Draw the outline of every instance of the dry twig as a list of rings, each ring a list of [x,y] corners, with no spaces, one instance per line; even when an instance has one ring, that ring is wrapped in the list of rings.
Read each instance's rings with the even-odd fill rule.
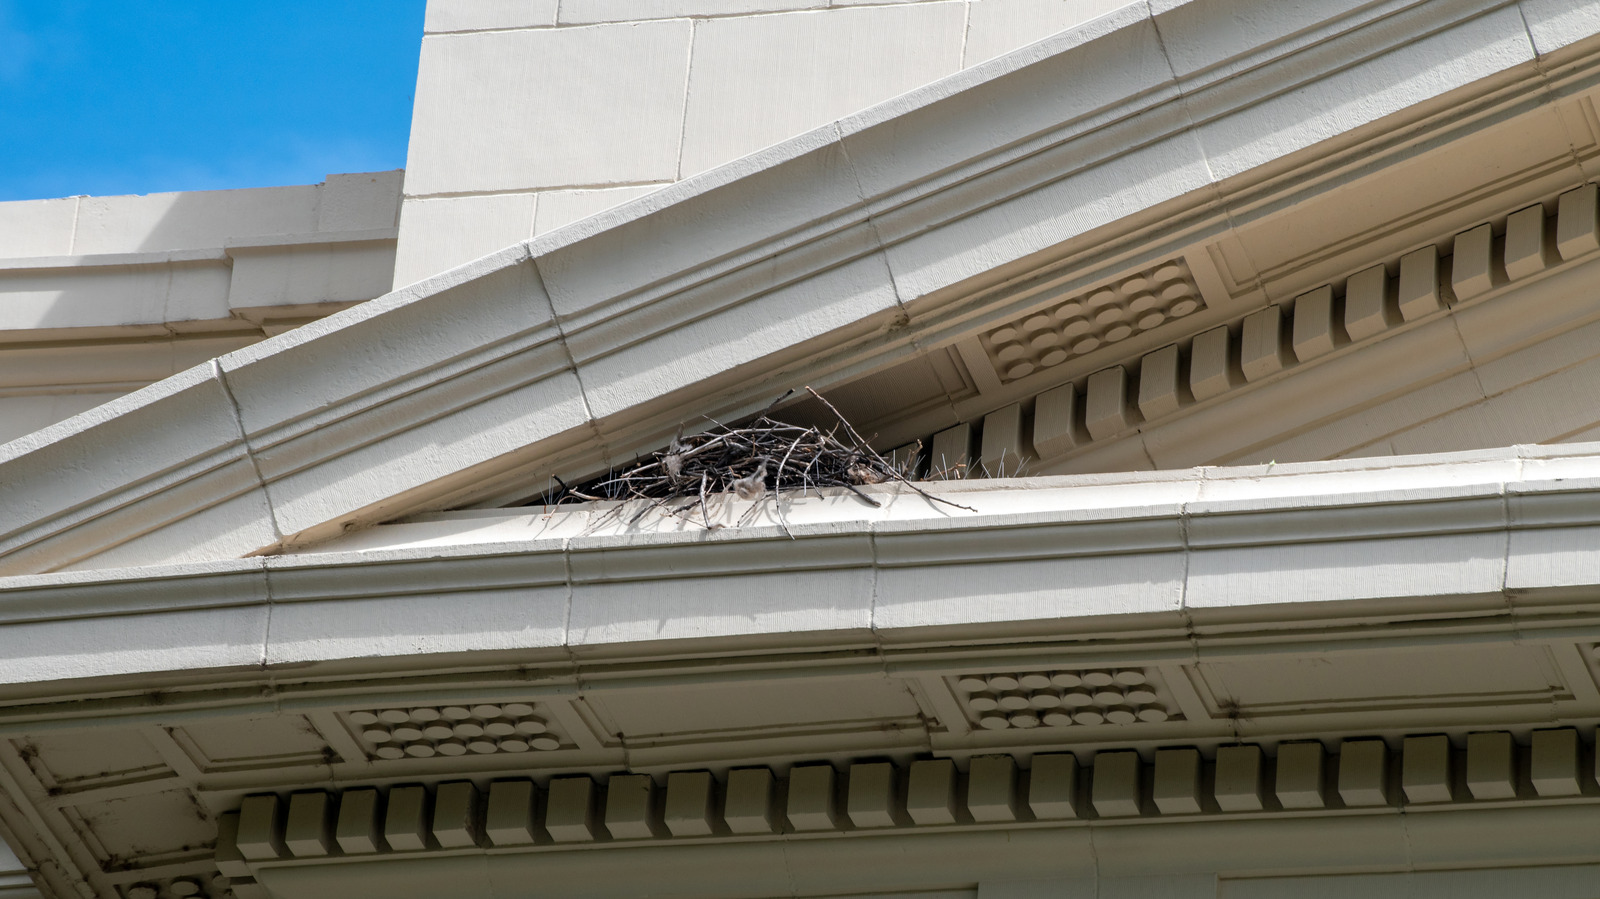
[[[706,502],[708,494],[732,492],[744,499],[758,499],[770,493],[781,498],[784,491],[800,490],[801,495],[827,487],[844,487],[875,508],[881,503],[856,487],[901,480],[928,500],[971,510],[927,493],[908,479],[915,458],[900,466],[877,454],[832,405],[811,388],[806,389],[839,419],[840,426],[829,431],[787,424],[769,417],[778,400],[753,421],[740,427],[717,426],[705,432],[684,438],[681,429],[666,449],[624,471],[616,471],[574,489],[561,481],[561,490],[553,499],[554,504],[569,500],[647,501],[632,522],[654,508],[687,498],[689,504],[667,510],[680,517],[698,504],[705,527],[712,528]]]

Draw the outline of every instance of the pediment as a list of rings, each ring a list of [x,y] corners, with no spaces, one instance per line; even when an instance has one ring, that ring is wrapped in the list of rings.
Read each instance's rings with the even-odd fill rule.
[[[8,574],[267,555],[419,511],[509,505],[660,448],[687,418],[741,419],[799,385],[822,389],[887,450],[913,442],[972,457],[972,471],[1040,473],[1114,471],[1390,451],[1447,449],[1488,438],[1448,431],[1407,444],[1394,434],[1490,397],[1486,388],[1405,404],[1405,397],[1484,378],[1479,366],[1535,346],[1583,320],[1579,249],[1540,246],[1536,268],[1511,270],[1518,212],[1540,203],[1539,230],[1577,227],[1597,135],[1573,130],[1593,109],[1585,46],[1573,35],[1397,95],[1381,66],[1354,75],[1327,46],[1378,47],[1425,66],[1414,37],[1446,30],[1438,51],[1455,59],[1476,43],[1528,39],[1523,23],[1397,19],[1380,32],[1362,13],[1325,11],[1322,51],[1289,39],[1263,46],[1249,69],[1171,67],[1156,31],[1219,25],[1131,6],[1082,27],[601,215],[204,365],[4,448],[0,570]],[[1357,117],[1333,121],[1278,91],[1286,72],[1319,90],[1367,91],[1373,100]],[[1468,299],[1450,259],[1487,222],[1486,289]],[[1559,86],[1545,80],[1539,54],[1565,66]],[[1351,318],[1359,297],[1377,295],[1378,312]],[[1387,430],[1339,422],[1388,416]],[[1561,439],[1546,426],[1530,439]]]

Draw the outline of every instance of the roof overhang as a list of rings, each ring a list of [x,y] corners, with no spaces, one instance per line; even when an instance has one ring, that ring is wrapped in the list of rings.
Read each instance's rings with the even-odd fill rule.
[[[422,510],[517,499],[552,474],[584,474],[662,443],[689,409],[724,419],[752,412],[797,383],[826,388],[925,354],[1028,310],[1043,289],[1070,289],[1183,253],[1220,290],[1217,306],[1149,339],[1188,334],[1420,242],[1438,240],[1508,204],[1552,195],[1589,177],[1594,141],[1568,132],[1595,83],[1591,14],[1567,4],[1398,3],[1262,9],[1247,34],[1210,2],[1136,5],[630,204],[199,367],[3,448],[0,570],[13,573],[228,558],[320,542],[345,531]],[[1150,347],[1134,341],[1073,363],[1086,372]],[[1437,174],[1454,147],[1461,171]]]

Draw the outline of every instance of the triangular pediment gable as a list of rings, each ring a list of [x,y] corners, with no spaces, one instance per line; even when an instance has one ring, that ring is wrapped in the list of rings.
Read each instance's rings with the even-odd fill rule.
[[[916,439],[1017,406],[1017,432],[1037,445],[1038,397],[1072,384],[1074,441],[1050,471],[1124,467],[1139,454],[1161,466],[1144,414],[1150,357],[1166,347],[1192,363],[1200,336],[1224,327],[1226,396],[1171,398],[1174,445],[1228,433],[1250,394],[1366,368],[1423,385],[1443,370],[1400,340],[1438,320],[1464,321],[1441,293],[1438,308],[1412,317],[1405,260],[1432,246],[1436,289],[1456,284],[1440,260],[1461,233],[1490,222],[1486,311],[1517,284],[1493,281],[1510,262],[1500,218],[1531,203],[1552,203],[1587,181],[1598,135],[1572,130],[1592,112],[1591,24],[1556,7],[1494,10],[1263,9],[1259,29],[1244,39],[1215,2],[1133,6],[619,208],[196,368],[0,449],[0,574],[222,558],[275,551],[420,510],[517,501],[555,475],[578,477],[661,445],[689,414],[738,419],[798,384],[865,396],[880,371],[923,386],[859,422],[886,440]],[[1289,363],[1306,293],[1330,287],[1329,316],[1350,306],[1350,275],[1384,264],[1384,303],[1400,317],[1365,344],[1351,338],[1303,373],[1250,378],[1245,353]],[[1034,316],[1081,302],[1095,344],[1055,324],[1057,340],[1002,359]],[[1556,252],[1522,280],[1528,295],[1568,290],[1584,260]],[[1096,416],[1121,365],[1124,425],[1107,429]],[[1275,445],[1261,435],[1205,451],[1220,461]],[[1507,348],[1523,347],[1584,317],[1572,309]],[[1110,285],[1124,320],[1101,320],[1094,296]],[[1273,307],[1280,317],[1273,347],[1258,317]],[[1295,420],[1286,441],[1335,414]],[[1395,374],[1404,360],[1435,373]]]

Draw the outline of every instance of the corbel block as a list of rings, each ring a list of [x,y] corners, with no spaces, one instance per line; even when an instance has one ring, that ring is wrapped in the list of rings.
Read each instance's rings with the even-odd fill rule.
[[[1017,773],[1015,761],[1009,756],[973,757],[969,767],[967,798],[968,811],[977,822],[1007,822],[1018,820]]]
[[[954,763],[949,758],[914,761],[909,771],[906,806],[909,816],[916,825],[954,824],[956,820],[956,771]]]
[[[1242,382],[1243,378],[1231,356],[1231,336],[1227,327],[1223,326],[1201,333],[1194,338],[1191,345],[1190,372],[1189,380],[1191,392],[1197,402],[1225,394]]]
[[[1402,787],[1408,803],[1431,803],[1448,802],[1453,799],[1451,788],[1451,750],[1449,738],[1444,735],[1406,737],[1402,749]]]
[[[218,816],[217,821],[218,827],[214,859],[219,871],[225,876],[232,878],[246,878],[253,877],[253,872],[239,848],[237,842],[240,820],[240,812],[229,812]]]
[[[1444,308],[1444,302],[1440,292],[1438,250],[1431,245],[1411,252],[1401,258],[1397,302],[1402,319],[1409,322],[1419,319]]]
[[[1048,459],[1065,453],[1076,447],[1075,419],[1078,402],[1075,386],[1067,383],[1042,393],[1035,399],[1033,442],[1035,452],[1043,459]]]
[[[1378,739],[1346,740],[1341,747],[1338,772],[1338,788],[1340,797],[1347,806],[1359,807],[1388,805],[1387,748],[1385,743]]]
[[[1131,751],[1101,752],[1096,754],[1092,770],[1091,797],[1096,814],[1102,817],[1122,817],[1135,816],[1140,813],[1141,770],[1142,766],[1138,753]]]
[[[1200,755],[1198,750],[1190,748],[1160,749],[1155,753],[1152,791],[1154,804],[1162,815],[1197,814],[1202,811],[1200,800]]]
[[[1579,795],[1581,791],[1579,780],[1579,742],[1576,730],[1571,728],[1533,731],[1530,753],[1530,778],[1537,794],[1542,797]]]
[[[596,791],[594,782],[587,776],[553,778],[549,786],[546,812],[545,829],[553,840],[560,843],[587,842],[596,839],[595,817]]]
[[[1335,349],[1337,341],[1336,324],[1333,315],[1333,293],[1330,284],[1297,297],[1294,305],[1291,343],[1294,356],[1302,363],[1331,352]]]
[[[775,805],[775,779],[769,769],[764,768],[734,769],[729,772],[724,809],[724,819],[732,832],[737,834],[772,833],[778,829],[777,812]]]
[[[1504,732],[1470,733],[1467,738],[1466,781],[1469,792],[1475,800],[1513,799],[1517,796],[1515,760],[1515,745],[1511,734]]]
[[[1580,187],[1562,194],[1558,200],[1556,245],[1562,260],[1571,260],[1600,249],[1600,204],[1597,200],[1597,184],[1588,183]]]
[[[1504,272],[1494,257],[1494,239],[1491,225],[1487,223],[1457,235],[1454,242],[1451,266],[1452,289],[1458,300],[1465,300],[1485,293],[1505,282]]]
[[[1017,404],[1011,404],[988,414],[984,417],[980,449],[981,474],[988,477],[1000,477],[1015,476],[1020,472],[1024,461],[1021,406]]]
[[[967,469],[971,462],[972,428],[970,424],[962,423],[934,434],[930,447],[929,478],[934,480],[951,479],[962,479],[968,477]]]
[[[1345,331],[1353,341],[1359,341],[1378,335],[1389,327],[1390,321],[1388,307],[1388,279],[1385,266],[1378,265],[1352,275],[1347,280],[1345,294]]]
[[[896,770],[890,762],[854,764],[849,769],[847,791],[847,815],[854,826],[860,828],[874,828],[889,827],[895,825],[896,783]]]
[[[325,791],[293,793],[290,798],[285,829],[284,843],[290,854],[296,857],[316,857],[327,856],[333,851],[335,844],[332,836],[333,802]]]
[[[1044,820],[1057,820],[1078,817],[1078,765],[1076,757],[1070,753],[1034,755],[1030,773],[1028,803],[1029,807],[1036,818]]]
[[[342,852],[346,854],[369,854],[381,851],[387,848],[382,831],[382,807],[381,794],[375,789],[356,789],[347,791],[341,796],[335,831],[335,838]]]
[[[1259,746],[1248,745],[1218,747],[1216,759],[1214,796],[1220,808],[1225,811],[1256,811],[1264,808],[1262,751]]]
[[[674,837],[707,836],[714,832],[714,803],[715,783],[710,772],[673,772],[668,775],[663,823]]]
[[[1508,217],[1505,241],[1505,268],[1508,278],[1515,281],[1541,272],[1554,261],[1552,249],[1546,242],[1545,213],[1542,205],[1535,205],[1513,213]]]
[[[429,818],[428,811],[428,795],[426,789],[421,785],[395,786],[389,792],[384,830],[384,838],[391,848],[397,851],[419,851],[427,848]]]
[[[606,829],[613,839],[646,839],[656,835],[656,791],[653,777],[641,774],[615,774],[610,777],[606,794],[604,821]]]
[[[1286,809],[1305,809],[1324,808],[1326,804],[1323,782],[1323,767],[1325,759],[1325,750],[1320,742],[1282,743],[1278,749],[1275,793],[1281,805]]]
[[[490,843],[495,846],[530,845],[535,844],[534,814],[535,786],[531,780],[519,779],[491,782],[485,816],[484,831]]]
[[[1087,381],[1085,409],[1085,426],[1092,440],[1101,440],[1114,436],[1130,428],[1134,424],[1129,414],[1126,371],[1121,365],[1093,373]]]
[[[460,848],[477,846],[480,832],[478,822],[479,792],[471,782],[459,781],[443,783],[436,788],[432,829],[434,839],[444,848]]]
[[[1273,305],[1250,314],[1243,320],[1241,335],[1241,369],[1246,381],[1254,382],[1270,376],[1294,363],[1282,341],[1282,320],[1281,307]]]
[[[791,825],[798,831],[817,831],[838,829],[840,823],[836,809],[835,790],[836,773],[832,765],[808,765],[791,768],[789,781],[788,800],[786,814]]]
[[[283,803],[276,794],[246,796],[241,805],[236,845],[245,859],[258,860],[279,858],[287,853],[282,841],[283,813]]]
[[[1144,356],[1140,363],[1138,403],[1140,413],[1147,422],[1179,411],[1182,406],[1179,381],[1179,351],[1177,345],[1169,345]]]

